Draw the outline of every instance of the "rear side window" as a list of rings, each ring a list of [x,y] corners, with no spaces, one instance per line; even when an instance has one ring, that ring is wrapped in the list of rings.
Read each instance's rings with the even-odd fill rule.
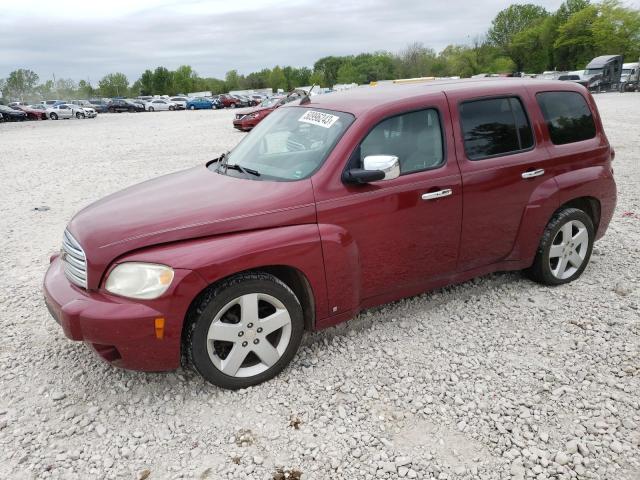
[[[576,92],[543,92],[536,95],[537,100],[548,128],[552,143],[559,145],[587,140],[595,137],[596,129],[592,113],[582,95]]]
[[[506,97],[471,101],[462,103],[460,107],[460,115],[464,139],[465,150],[468,158],[472,160],[478,160],[495,156],[510,154],[529,149],[534,145],[533,136],[530,124],[519,99],[515,97]]]

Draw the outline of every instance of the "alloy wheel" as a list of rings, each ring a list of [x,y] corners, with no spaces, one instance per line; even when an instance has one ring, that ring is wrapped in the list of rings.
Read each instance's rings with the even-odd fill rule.
[[[565,279],[570,277],[580,268],[586,257],[589,245],[589,234],[585,225],[579,220],[570,220],[561,227],[556,234],[552,242],[549,253],[549,265],[552,275],[559,279]]]
[[[214,366],[224,374],[234,377],[249,377],[257,375],[271,368],[284,354],[291,339],[292,323],[290,314],[282,302],[270,295],[262,293],[249,293],[241,296],[226,304],[217,314],[211,323],[207,335],[207,351]]]

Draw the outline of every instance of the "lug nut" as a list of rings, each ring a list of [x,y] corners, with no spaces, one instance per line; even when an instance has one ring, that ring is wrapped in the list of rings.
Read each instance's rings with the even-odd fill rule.
[[[253,327],[253,323],[249,323],[247,326],[248,328],[252,328]]]
[[[259,339],[255,338],[257,339],[254,339],[253,343],[256,344],[260,343],[259,342]]]
[[[258,333],[261,333],[263,330],[262,326],[261,328],[260,326],[257,330]]]
[[[249,342],[245,341],[243,343],[242,341],[242,346],[245,347],[249,344],[247,343]]]
[[[239,337],[242,337],[244,334],[243,330],[242,332],[241,330],[238,334]]]

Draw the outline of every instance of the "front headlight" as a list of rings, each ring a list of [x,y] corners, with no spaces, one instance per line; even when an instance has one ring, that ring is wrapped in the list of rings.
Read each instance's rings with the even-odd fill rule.
[[[121,296],[139,299],[155,299],[162,295],[169,287],[174,277],[174,272],[172,268],[164,265],[146,263],[130,262],[117,265],[110,273],[107,279],[105,287],[108,292]]]

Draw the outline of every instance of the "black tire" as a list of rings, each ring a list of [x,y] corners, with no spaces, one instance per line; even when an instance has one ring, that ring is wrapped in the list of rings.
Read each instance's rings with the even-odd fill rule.
[[[581,210],[576,208],[566,208],[555,213],[547,225],[541,239],[533,265],[528,269],[525,272],[531,279],[539,283],[547,285],[559,285],[568,283],[574,281],[582,274],[589,262],[593,247],[595,236],[595,231],[592,219],[588,214]],[[580,221],[586,228],[588,236],[588,242],[584,258],[580,266],[571,275],[566,278],[558,278],[552,271],[550,259],[550,252],[554,239],[556,239],[559,231],[570,221]]]
[[[75,115],[77,119],[80,119],[84,117],[84,115],[79,112],[76,112],[76,115]]]
[[[53,120],[58,120],[58,115],[56,113],[52,112],[50,115],[50,119]]]
[[[230,106],[230,108],[234,109],[235,107],[236,109],[236,103],[231,103]]]
[[[150,106],[149,108],[148,106],[148,111],[151,112],[155,111],[154,110],[154,108]]]
[[[272,378],[282,371],[292,360],[299,347],[304,329],[303,311],[299,301],[291,289],[284,283],[272,275],[261,272],[250,272],[233,276],[214,285],[201,295],[186,321],[183,348],[184,358],[204,379],[217,386],[233,390],[247,387],[261,383]],[[207,334],[214,317],[230,302],[239,297],[251,293],[263,293],[276,298],[285,306],[291,319],[291,331],[289,343],[277,362],[263,372],[253,376],[239,377],[227,375],[215,366],[209,355],[207,348]]]
[[[170,111],[174,111],[175,109],[175,107],[171,106],[169,108]]]
[[[193,112],[194,109],[195,111],[196,109],[195,105],[191,105],[190,108]]]

